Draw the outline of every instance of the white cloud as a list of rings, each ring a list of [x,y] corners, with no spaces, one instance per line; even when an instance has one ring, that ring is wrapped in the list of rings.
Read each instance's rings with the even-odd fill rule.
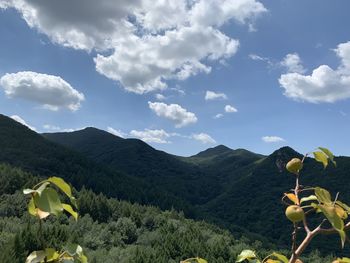
[[[178,128],[186,126],[193,123],[196,123],[198,119],[194,113],[188,111],[177,104],[168,104],[170,105],[160,102],[148,102],[149,106],[150,109],[155,112],[158,116],[166,118],[174,122],[175,123],[175,127]]]
[[[68,47],[89,51],[96,50],[98,54],[95,58],[96,70],[103,75],[122,84],[126,90],[140,94],[156,90],[161,90],[167,87],[167,80],[174,79],[183,80],[200,73],[209,73],[212,67],[207,64],[216,61],[223,61],[236,53],[240,41],[231,38],[223,33],[219,28],[224,24],[234,20],[242,24],[246,24],[252,29],[255,18],[266,12],[266,8],[258,0],[182,0],[175,1],[167,0],[121,0],[117,2],[110,0],[79,0],[71,1],[65,0],[57,1],[35,0],[1,0],[0,8],[14,8],[18,11],[29,26],[48,36],[52,42]]]
[[[284,67],[286,68],[289,73],[305,73],[306,71],[307,70],[303,67],[302,62],[298,54],[297,53],[293,53],[291,54],[287,54],[281,62],[280,64]]]
[[[58,126],[53,125],[49,124],[45,124],[44,126],[43,124],[43,128],[46,130],[51,131],[61,131],[61,128]]]
[[[60,77],[28,71],[13,73],[8,73],[1,77],[0,84],[4,90],[7,97],[12,98],[20,98],[41,104],[45,109],[56,110],[64,108],[74,111],[79,109],[84,98],[84,95],[76,90],[68,83]]]
[[[119,137],[124,138],[128,135],[127,134],[120,130],[119,129],[117,130],[111,127],[107,127],[107,131],[112,134]]]
[[[167,98],[163,95],[158,93],[156,94],[155,95],[156,99],[162,101],[160,100],[164,100]]]
[[[225,112],[230,113],[237,112],[238,110],[234,107],[230,105],[226,105],[225,108]]]
[[[9,117],[13,118],[12,119],[20,123],[25,126],[26,126],[30,129],[34,131],[36,131],[36,128],[27,124],[25,120],[23,120],[20,116],[16,115],[13,115]]]
[[[215,144],[216,142],[211,136],[205,133],[200,133],[198,134],[193,134],[192,137],[194,139],[201,142],[201,143],[206,144]]]
[[[282,138],[277,136],[265,136],[261,138],[263,139],[262,140],[267,143],[273,143],[284,142],[286,141]]]
[[[280,85],[284,88],[284,95],[298,101],[304,101],[314,103],[323,103],[321,102],[331,103],[350,98],[350,41],[345,43],[339,44],[335,51],[335,52],[341,61],[340,65],[336,70],[327,65],[322,65],[315,69],[313,71],[311,75],[303,75],[299,73],[292,73],[282,74],[279,80]]]
[[[212,118],[217,119],[222,118],[224,115],[220,113],[218,114],[217,114]]]
[[[218,93],[211,91],[206,91],[205,100],[209,100],[222,99],[227,99],[227,95],[223,93]]]
[[[162,144],[166,143],[170,143],[171,142],[166,140],[170,137],[172,136],[162,129],[158,130],[156,129],[154,130],[146,129],[143,131],[132,130],[130,133],[130,135],[140,139],[146,142],[151,143],[158,143]]]

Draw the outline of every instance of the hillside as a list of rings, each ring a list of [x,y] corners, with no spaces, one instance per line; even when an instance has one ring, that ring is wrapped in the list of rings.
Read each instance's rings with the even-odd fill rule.
[[[75,187],[79,189],[83,186],[92,189],[97,193],[102,192],[108,196],[143,204],[151,204],[156,205],[162,208],[169,208],[174,207],[180,210],[193,214],[194,210],[184,199],[178,198],[170,193],[165,191],[156,185],[148,183],[141,179],[137,179],[122,172],[116,169],[111,169],[98,164],[94,161],[73,150],[50,141],[19,123],[4,115],[0,115],[0,163],[7,163],[13,166],[21,168],[26,171],[43,176],[59,176],[69,181]]]
[[[239,235],[247,230],[251,233],[256,233],[282,246],[288,245],[289,233],[283,229],[283,225],[289,223],[284,215],[284,207],[281,202],[282,195],[294,185],[294,177],[285,172],[284,166],[288,160],[301,155],[289,147],[284,147],[267,156],[256,154],[243,149],[234,150],[222,145],[206,150],[190,157],[177,157],[158,151],[138,140],[118,138],[103,131],[98,131],[98,137],[94,137],[94,147],[89,146],[89,129],[73,133],[45,134],[45,137],[72,148],[92,158],[104,156],[102,162],[116,169],[122,168],[124,172],[140,177],[135,171],[141,167],[147,167],[148,162],[153,163],[157,161],[161,164],[165,159],[178,165],[177,170],[180,166],[187,169],[178,173],[178,177],[168,175],[168,169],[161,165],[143,175],[154,180],[156,174],[163,176],[157,178],[165,181],[175,178],[179,181],[175,188],[182,184],[192,186],[194,181],[188,180],[194,171],[207,179],[199,182],[200,187],[216,193],[208,196],[205,203],[193,203],[193,195],[189,198],[184,192],[184,197],[193,204],[197,204],[198,217],[229,228],[232,232]],[[350,184],[350,157],[336,157],[339,167],[323,170],[321,165],[308,157],[306,161],[303,182],[307,185],[317,185],[325,187],[333,192],[339,189],[344,201],[350,201],[350,195],[347,189]],[[143,146],[141,151],[135,147],[126,147],[127,143],[131,145],[136,143]],[[104,138],[110,138],[108,150],[103,147]],[[130,161],[135,166],[128,170],[129,165],[117,164]],[[338,248],[337,238],[331,247]],[[123,156],[122,152],[124,147],[129,148]],[[74,142],[73,136],[78,139],[81,144]],[[117,149],[123,144],[123,148]],[[178,160],[182,161],[179,166]],[[193,190],[191,194],[196,194]]]

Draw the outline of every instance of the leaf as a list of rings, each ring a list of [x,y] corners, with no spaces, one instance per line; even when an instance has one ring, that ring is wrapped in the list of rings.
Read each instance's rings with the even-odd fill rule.
[[[70,198],[72,198],[72,193],[71,188],[62,178],[56,177],[51,177],[46,180],[54,184],[63,192]]]
[[[329,192],[325,189],[318,187],[316,187],[314,191],[317,198],[320,203],[328,205],[332,204],[331,196]]]
[[[77,222],[78,219],[78,214],[77,212],[73,210],[72,206],[68,204],[62,204],[63,209],[73,216]]]
[[[59,258],[59,254],[55,249],[51,248],[46,248],[45,250],[46,258],[47,262],[51,262],[57,260]]]
[[[333,227],[338,231],[343,231],[344,227],[344,223],[342,219],[340,218],[336,212],[336,211],[335,207],[331,206],[321,205],[319,206],[322,212],[326,217]]]
[[[336,205],[337,204],[345,210],[346,210],[347,213],[350,214],[350,207],[344,203],[343,203],[340,201],[336,201]]]
[[[339,263],[350,263],[350,258],[346,258],[345,257],[341,258],[337,258],[337,261],[339,261]]]
[[[54,189],[50,188],[45,188],[47,189],[44,189],[41,195],[42,196],[36,195],[34,196],[34,200],[36,207],[45,212],[47,212],[51,214],[57,215],[63,211],[63,208],[60,200],[57,193]]]
[[[291,201],[295,204],[298,205],[299,203],[299,201],[295,194],[291,193],[284,193],[285,196]]]
[[[45,251],[41,251],[43,250],[39,251],[35,251],[30,254],[27,258],[25,262],[26,263],[39,263],[43,261],[44,261],[46,255]]]
[[[283,262],[284,263],[288,263],[288,261],[287,257],[281,254],[275,252],[270,256],[276,257],[278,260]]]
[[[340,231],[338,231],[339,235],[340,235],[342,248],[344,248],[345,243],[346,239],[346,234],[344,230]]]
[[[50,183],[49,182],[45,182],[41,184],[39,188],[35,190],[33,189],[25,189],[23,190],[23,194],[26,194],[24,195],[29,194],[38,193],[40,196],[42,192]]]
[[[28,210],[29,214],[34,215],[32,216],[37,216],[37,213],[33,197],[32,197],[28,205]]]
[[[315,160],[322,163],[324,167],[324,169],[327,167],[328,163],[328,158],[326,154],[322,152],[318,151],[314,152],[313,153]]]
[[[335,205],[335,209],[338,216],[342,219],[346,219],[348,216],[347,212],[341,207],[339,205]]]
[[[43,219],[49,216],[51,214],[48,212],[43,211],[38,208],[36,208],[37,216],[41,219]]]
[[[243,250],[238,256],[236,260],[236,262],[244,262],[242,261],[246,260],[256,259],[256,256],[254,251],[250,250]]]
[[[335,166],[336,166],[336,162],[334,160],[334,156],[332,152],[328,149],[323,147],[318,147],[321,151],[325,153],[330,160],[331,160],[334,165]]]
[[[303,202],[312,201],[318,200],[317,197],[318,196],[313,195],[309,195],[311,196],[301,198],[300,203],[301,205]]]

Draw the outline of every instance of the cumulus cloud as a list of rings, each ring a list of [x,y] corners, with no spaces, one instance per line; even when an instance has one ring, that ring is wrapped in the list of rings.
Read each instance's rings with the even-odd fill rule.
[[[310,75],[304,75],[300,73],[292,73],[282,74],[278,81],[284,90],[284,95],[292,99],[299,101],[304,101],[314,103],[323,103],[321,102],[331,103],[350,98],[350,41],[338,45],[334,51],[341,61],[340,65],[336,70],[327,65],[322,65],[313,70]]]
[[[25,72],[8,73],[1,77],[0,84],[4,90],[7,97],[10,98],[19,98],[35,102],[40,104],[45,108],[55,111],[64,108],[74,111],[79,109],[84,98],[84,95],[76,90],[68,83],[60,77],[28,71],[23,71]]]
[[[108,78],[119,82],[126,90],[140,94],[156,90],[161,90],[167,88],[167,80],[172,79],[183,80],[200,73],[208,74],[211,70],[210,62],[217,61],[223,61],[236,53],[240,41],[231,38],[223,33],[220,28],[223,24],[235,21],[241,24],[247,24],[251,29],[256,18],[267,11],[263,4],[256,0],[180,0],[176,1],[166,0],[120,0],[117,5],[113,0],[75,0],[74,2],[66,0],[57,1],[35,0],[1,0],[0,8],[13,8],[18,11],[29,26],[48,36],[52,42],[71,48],[89,51],[96,50],[97,54],[94,59],[97,71]]]
[[[287,72],[292,73],[305,73],[306,71],[307,70],[303,67],[302,62],[298,54],[296,53],[290,53],[292,54],[287,54],[281,62],[281,65],[287,69]]]
[[[168,104],[170,105],[160,102],[148,102],[149,106],[150,109],[155,112],[157,116],[163,117],[172,121],[175,123],[175,127],[178,128],[186,126],[193,123],[196,123],[198,119],[194,113],[188,111],[177,104]]]
[[[211,136],[205,133],[199,133],[197,134],[193,134],[192,137],[194,139],[201,142],[201,143],[206,144],[215,144],[216,142]]]
[[[119,137],[124,138],[128,135],[122,131],[118,129],[118,130],[111,127],[107,127],[107,131],[112,134]]]
[[[284,142],[286,141],[282,138],[277,136],[265,136],[261,138],[263,139],[262,140],[267,143],[273,143]]]
[[[144,131],[131,130],[130,135],[140,139],[146,142],[151,143],[158,143],[162,144],[167,143],[171,143],[167,139],[172,136],[162,129],[157,129],[153,130],[149,129],[145,129]]]
[[[225,108],[225,112],[229,113],[233,113],[238,111],[236,108],[230,105],[226,105]]]
[[[26,122],[26,121],[19,116],[17,115],[14,115],[10,116],[12,119],[20,123],[25,126],[26,126],[30,129],[34,131],[36,131],[36,128],[32,126],[27,123]]]
[[[218,93],[211,91],[206,91],[205,100],[209,100],[222,99],[227,99],[227,95],[223,93]]]

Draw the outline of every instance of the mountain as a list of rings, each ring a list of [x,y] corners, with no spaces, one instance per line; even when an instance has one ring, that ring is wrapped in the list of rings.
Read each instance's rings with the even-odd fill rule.
[[[183,197],[198,209],[198,217],[229,228],[232,232],[239,235],[243,232],[251,234],[256,233],[282,246],[288,245],[289,235],[284,226],[290,226],[284,214],[284,207],[280,199],[295,183],[293,176],[285,171],[285,165],[292,157],[301,157],[302,155],[289,147],[283,147],[270,155],[266,156],[250,152],[244,149],[231,149],[223,145],[208,149],[190,157],[184,157],[174,156],[154,149],[141,141],[133,139],[123,139],[95,129],[87,129],[72,133],[44,134],[46,138],[65,145],[95,160],[132,175],[145,178],[166,188],[174,193],[183,193]],[[322,165],[310,158],[306,158],[302,181],[307,185],[318,185],[332,191],[334,196],[339,189],[344,201],[350,202],[350,193],[346,190],[350,182],[350,157],[336,157],[338,164],[337,168],[322,169]],[[198,199],[203,192],[209,192],[205,199]],[[187,192],[183,192],[186,187],[197,190]],[[334,241],[334,247],[338,247],[338,242]],[[198,189],[206,189],[201,193]],[[89,141],[93,137],[93,144]],[[92,136],[92,132],[98,136]],[[146,172],[142,172],[145,168]]]
[[[189,213],[194,213],[194,210],[189,203],[182,198],[179,198],[164,190],[157,185],[146,182],[141,178],[136,178],[116,169],[111,169],[97,163],[93,160],[71,149],[48,140],[25,126],[3,115],[0,115],[0,163],[6,163],[12,166],[21,168],[25,171],[40,175],[44,177],[51,176],[59,176],[67,180],[75,187],[79,189],[83,186],[92,189],[97,193],[102,192],[108,196],[139,203],[144,204],[144,203],[156,205],[162,208],[169,208],[174,207]]]
[[[50,133],[42,134],[45,138],[75,150],[97,162],[135,177],[144,179],[148,183],[157,185],[163,189],[175,195],[184,199],[194,205],[201,205],[214,198],[222,192],[224,186],[220,180],[217,180],[217,174],[209,172],[207,168],[202,165],[210,164],[209,157],[202,153],[195,157],[185,158],[176,156],[157,150],[140,140],[136,139],[124,139],[113,135],[107,132],[93,128],[87,128],[82,130],[68,133]],[[219,150],[225,146],[219,146],[211,150],[212,164],[218,165],[222,164],[214,160],[219,160],[242,167],[244,163],[250,163],[258,159],[258,155],[248,152],[234,151],[228,148],[226,152]]]
[[[40,135],[19,124],[8,117],[0,116],[0,163],[5,162],[29,172],[46,176],[54,174],[65,178],[79,189],[84,185],[96,192],[102,192],[108,196],[166,208],[173,207],[184,212],[189,216],[215,223],[228,229],[237,237],[244,233],[253,239],[268,240],[282,246],[289,246],[289,230],[284,226],[291,226],[284,215],[285,206],[281,202],[282,195],[293,187],[295,178],[284,170],[285,164],[290,158],[302,156],[290,147],[284,147],[267,156],[256,154],[243,149],[231,149],[222,145],[209,149],[190,157],[179,157],[155,149],[140,140],[132,139],[124,139],[94,128],[90,128],[70,133],[61,133]],[[306,158],[301,181],[306,186],[318,185],[330,190],[333,196],[340,190],[340,200],[350,203],[350,193],[348,189],[350,182],[350,157],[336,157],[337,169],[331,166],[324,171],[322,165],[310,158]],[[336,236],[334,242],[325,246],[321,241],[315,240],[318,247],[338,247],[339,242]]]

